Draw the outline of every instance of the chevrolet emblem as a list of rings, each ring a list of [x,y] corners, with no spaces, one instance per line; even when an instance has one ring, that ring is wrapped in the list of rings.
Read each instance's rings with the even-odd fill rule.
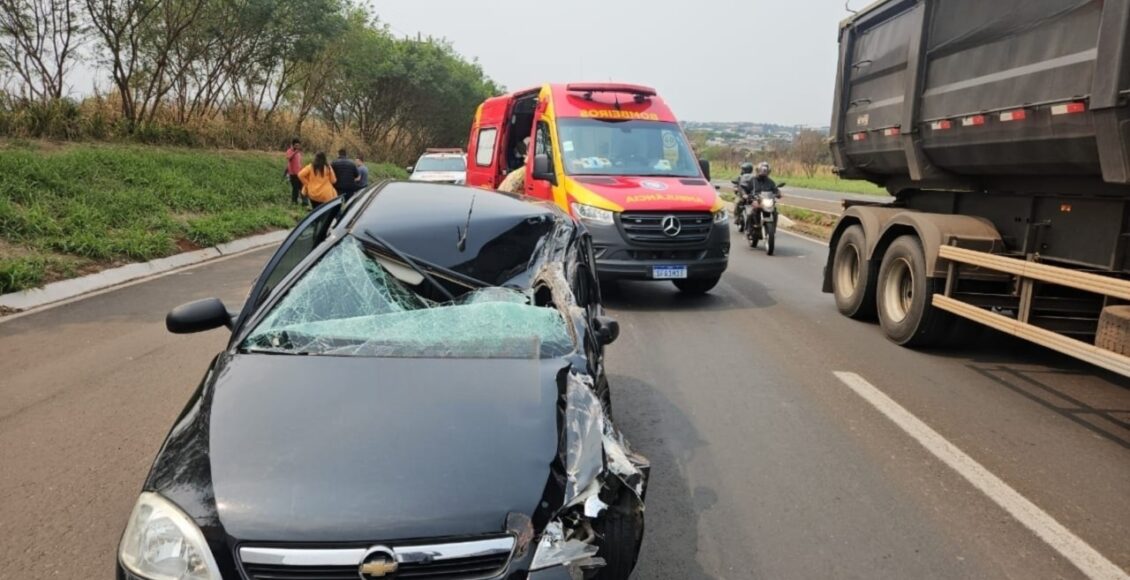
[[[398,569],[398,564],[395,560],[387,559],[387,556],[378,552],[372,555],[373,559],[362,563],[359,571],[362,578],[382,578],[395,573]]]

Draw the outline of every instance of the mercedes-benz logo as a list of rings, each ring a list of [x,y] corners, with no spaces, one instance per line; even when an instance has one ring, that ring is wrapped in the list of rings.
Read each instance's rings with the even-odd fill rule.
[[[676,237],[681,233],[682,227],[681,221],[676,216],[668,215],[662,219],[661,226],[663,233],[667,236],[672,238]]]
[[[377,578],[383,578],[396,573],[399,567],[395,557],[391,549],[381,546],[375,546],[369,550],[359,567],[359,575],[362,580],[371,580]]]

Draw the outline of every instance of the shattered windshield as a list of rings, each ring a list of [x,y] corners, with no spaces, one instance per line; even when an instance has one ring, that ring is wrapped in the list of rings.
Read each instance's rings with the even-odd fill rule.
[[[563,316],[556,308],[534,306],[522,291],[496,287],[473,290],[446,304],[429,300],[415,291],[427,285],[416,272],[366,248],[358,239],[348,236],[300,278],[240,346],[246,351],[288,354],[422,358],[554,358],[573,352],[573,341]]]

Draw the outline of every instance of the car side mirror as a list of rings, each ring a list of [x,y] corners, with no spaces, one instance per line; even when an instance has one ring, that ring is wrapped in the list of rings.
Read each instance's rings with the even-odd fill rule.
[[[406,169],[409,174],[413,173],[414,171],[414,166],[407,166]]]
[[[597,316],[594,320],[594,329],[598,342],[603,346],[609,345],[616,341],[620,333],[620,327],[618,321],[608,316]]]
[[[189,334],[207,331],[223,327],[232,328],[234,318],[222,301],[216,298],[208,298],[179,306],[166,315],[166,327],[169,332],[176,334]]]
[[[709,161],[705,159],[699,159],[699,164],[703,174],[706,180],[711,180],[711,165]]]
[[[552,168],[547,154],[536,154],[534,158],[533,179],[548,181],[553,185],[557,185],[556,177]]]

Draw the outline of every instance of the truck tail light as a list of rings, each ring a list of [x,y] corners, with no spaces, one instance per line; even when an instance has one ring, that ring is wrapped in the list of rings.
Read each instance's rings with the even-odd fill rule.
[[[986,119],[984,115],[976,115],[967,117],[962,120],[962,125],[966,127],[975,126],[982,126],[986,124]]]
[[[1000,120],[1004,122],[1024,121],[1027,117],[1027,112],[1023,109],[1017,109],[1019,110],[1008,111],[1000,113]]]
[[[952,128],[953,124],[950,120],[942,120],[938,121],[931,122],[931,129],[935,131],[941,131],[948,130]]]
[[[896,127],[894,128],[888,128],[883,131],[883,135],[886,137],[891,137],[900,136],[901,132],[900,128]]]
[[[1052,106],[1051,111],[1052,115],[1057,116],[1071,114],[1077,114],[1086,112],[1086,104],[1083,102],[1073,102]]]
[[[852,134],[852,141],[856,142],[865,141],[867,137],[866,133],[861,132]]]

